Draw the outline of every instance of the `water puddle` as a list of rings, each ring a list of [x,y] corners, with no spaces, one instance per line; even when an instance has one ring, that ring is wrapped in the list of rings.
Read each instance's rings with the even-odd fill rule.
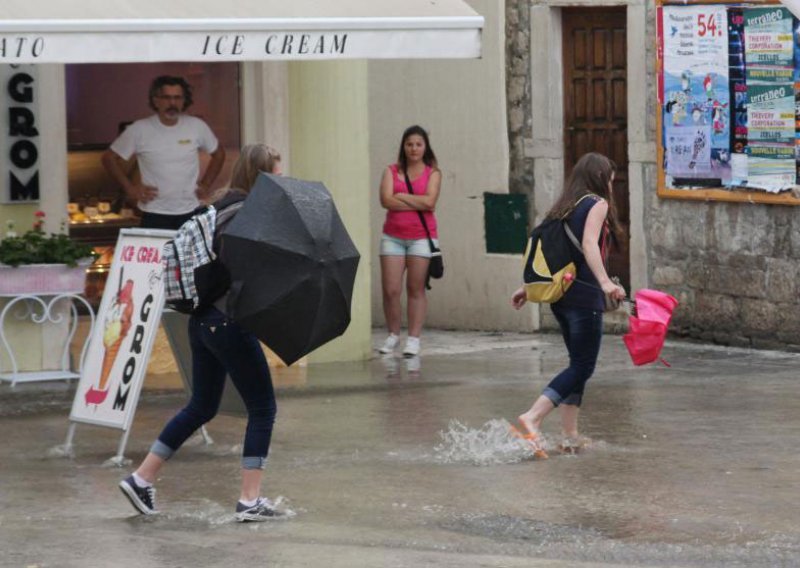
[[[140,515],[131,517],[132,522],[151,524],[158,524],[160,528],[172,527],[181,529],[194,528],[211,528],[220,527],[232,524],[239,524],[236,519],[231,507],[224,507],[217,503],[206,499],[202,499],[185,506],[176,507],[171,510],[161,509],[160,514],[150,516]],[[297,511],[291,507],[288,499],[282,495],[271,500],[279,514],[265,522],[242,523],[254,528],[261,525],[289,520],[297,516]]]
[[[562,563],[570,561],[633,566],[680,566],[729,568],[736,567],[797,566],[798,542],[795,536],[752,533],[744,542],[710,544],[701,536],[681,543],[660,543],[655,535],[642,534],[635,538],[621,539],[612,537],[595,528],[542,521],[537,519],[487,513],[452,515],[438,523],[439,528],[460,534],[484,538],[493,543],[487,547],[505,553],[557,559]]]

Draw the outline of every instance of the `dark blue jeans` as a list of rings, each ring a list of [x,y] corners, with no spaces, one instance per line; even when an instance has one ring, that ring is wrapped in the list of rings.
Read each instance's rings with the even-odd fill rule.
[[[242,464],[243,469],[263,469],[268,454],[276,411],[276,402],[270,372],[259,341],[214,307],[209,307],[189,319],[189,335],[192,352],[193,391],[189,402],[165,427],[150,450],[164,459],[169,459],[194,432],[217,414],[220,405],[226,374],[230,376],[248,411],[248,421],[244,441]]]
[[[569,366],[558,374],[545,389],[542,394],[550,399],[554,405],[565,404],[580,406],[586,382],[593,374],[601,345],[603,322],[603,312],[585,308],[559,306],[554,304],[551,309],[560,326],[569,356]]]

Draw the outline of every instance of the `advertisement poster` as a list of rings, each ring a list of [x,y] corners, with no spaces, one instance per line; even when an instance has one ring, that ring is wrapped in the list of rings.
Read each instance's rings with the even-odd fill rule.
[[[671,178],[667,183],[673,186],[682,185],[692,186],[729,184],[731,179],[730,152],[731,146],[728,14],[724,5],[704,5],[700,6],[664,6],[662,14],[664,60],[663,64],[664,82],[664,140],[666,151],[666,171]],[[688,158],[686,151],[691,146]]]
[[[795,108],[796,122],[795,133],[796,131],[795,148],[795,159],[797,166],[796,184],[800,184],[800,24],[795,19],[793,34],[795,44],[794,65]]]
[[[745,47],[746,77],[748,84],[779,83],[793,83],[794,62],[793,18],[788,9],[776,6],[767,8],[749,8],[744,11],[745,25]]]
[[[793,83],[769,86],[763,85],[748,85],[748,144],[781,143],[794,146],[795,136],[795,95]]]
[[[747,156],[746,152],[747,140],[747,91],[745,67],[744,22],[744,9],[740,7],[730,7],[728,11],[729,72],[730,98],[731,103],[729,116],[731,124],[730,130],[731,138],[730,146],[731,152],[731,185],[745,185],[747,177]]]
[[[772,193],[776,193],[795,184],[796,170],[793,146],[748,146],[748,186],[759,188]]]
[[[667,173],[671,175],[678,175],[682,177],[709,177],[711,173],[710,127],[706,126],[695,127],[689,126],[672,127],[667,134]]]
[[[764,8],[749,8],[744,10],[745,59],[748,103],[747,113],[748,131],[748,143],[747,186],[776,192],[794,185],[797,179],[796,152],[796,106],[794,82],[794,40],[793,17],[788,10],[779,6]]]
[[[159,231],[130,229],[121,231],[115,250],[115,255],[92,333],[85,363],[77,389],[70,416],[71,420],[127,430],[132,420],[145,374],[152,346],[159,324],[164,301],[161,256],[162,247],[173,235],[173,231]]]

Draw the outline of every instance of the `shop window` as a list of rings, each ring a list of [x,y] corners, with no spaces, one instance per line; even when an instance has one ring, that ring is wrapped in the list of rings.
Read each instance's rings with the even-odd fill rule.
[[[185,113],[204,119],[226,150],[226,161],[214,185],[216,189],[228,185],[232,166],[238,157],[241,139],[239,63],[171,63],[137,64],[79,64],[66,66],[66,91],[70,235],[75,239],[94,245],[101,256],[90,269],[86,293],[91,303],[99,304],[119,229],[138,226],[138,214],[134,204],[127,202],[121,187],[108,175],[101,163],[101,155],[124,128],[134,121],[154,114],[148,103],[150,81],[160,75],[181,76],[192,86],[194,103]],[[207,165],[208,156],[201,156],[201,169]],[[137,166],[132,159],[129,166],[132,170]]]

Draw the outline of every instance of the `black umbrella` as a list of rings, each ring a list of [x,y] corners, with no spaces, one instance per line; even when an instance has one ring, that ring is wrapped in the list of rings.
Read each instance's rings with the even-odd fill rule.
[[[355,277],[360,256],[342,223],[330,194],[322,183],[260,173],[242,208],[223,231],[221,259],[230,272],[232,282],[227,305],[228,314],[243,327],[253,333],[289,365],[326,342],[344,333],[350,322],[351,301]]]

